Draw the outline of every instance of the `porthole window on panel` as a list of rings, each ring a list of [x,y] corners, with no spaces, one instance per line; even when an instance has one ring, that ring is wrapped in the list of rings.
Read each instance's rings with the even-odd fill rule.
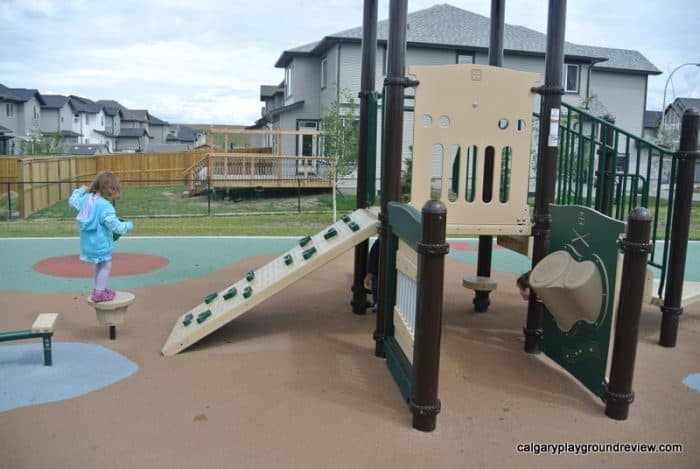
[[[450,123],[450,119],[448,116],[444,115],[442,115],[439,120],[439,124],[441,128],[445,128],[449,127]]]
[[[502,118],[498,120],[498,128],[502,130],[508,129],[509,123],[508,119]]]
[[[468,146],[465,162],[465,171],[466,175],[465,182],[465,202],[474,202],[475,198],[475,194],[477,167],[477,162],[478,148],[474,145]]]
[[[509,201],[512,166],[512,151],[511,147],[507,146],[502,149],[501,158],[500,181],[499,201],[502,203],[506,203]]]
[[[430,115],[426,114],[425,114],[422,119],[423,126],[426,128],[430,128],[432,124],[432,118]]]
[[[431,199],[437,200],[441,198],[442,188],[442,176],[443,158],[444,150],[442,144],[434,144],[432,148],[431,171]]]
[[[526,125],[525,120],[521,119],[520,118],[517,122],[517,128],[516,126],[517,131],[524,131],[526,127]]]
[[[459,187],[460,161],[460,145],[451,145],[450,150],[450,168],[451,168],[449,185],[448,196],[448,200],[451,202],[458,200]]]

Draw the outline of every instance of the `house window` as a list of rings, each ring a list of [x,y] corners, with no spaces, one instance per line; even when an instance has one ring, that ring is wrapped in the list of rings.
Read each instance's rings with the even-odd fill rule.
[[[326,88],[327,84],[327,57],[321,60],[321,74],[320,83],[321,89],[322,89]]]
[[[564,80],[565,88],[565,92],[570,93],[579,93],[579,86],[580,66],[576,64],[566,64],[565,69],[565,75]]]
[[[285,95],[287,98],[293,96],[293,89],[294,69],[293,65],[289,64],[291,65],[285,69]]]
[[[458,52],[456,58],[456,63],[459,64],[474,64],[474,55],[470,53],[466,53]]]
[[[6,103],[6,114],[8,118],[13,118],[14,116],[14,104],[12,103]]]
[[[80,114],[75,114],[74,117],[74,123],[79,123],[80,116],[78,115]]]
[[[40,118],[39,115],[39,111],[37,107],[35,105],[33,108],[33,116],[34,120],[38,120]]]

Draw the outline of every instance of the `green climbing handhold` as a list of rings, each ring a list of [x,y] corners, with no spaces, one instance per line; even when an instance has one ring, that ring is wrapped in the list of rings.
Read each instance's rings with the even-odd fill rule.
[[[341,216],[341,220],[346,223],[348,223],[351,219],[349,215],[346,214]]]
[[[299,244],[302,248],[303,247],[311,241],[311,237],[309,236],[305,236],[299,240]]]
[[[184,318],[182,323],[184,326],[188,326],[192,321],[193,319],[193,315],[192,313],[188,313]]]
[[[203,322],[212,314],[210,310],[206,310],[198,314],[197,319],[197,323],[201,324]]]
[[[292,256],[289,254],[288,254],[284,256],[284,261],[285,265],[291,265],[293,262]]]
[[[348,225],[353,232],[357,231],[361,228],[359,226],[356,222],[352,222]]]
[[[325,234],[324,232],[324,237],[326,240],[331,238],[337,235],[337,232],[335,228],[331,227]]]
[[[237,289],[235,287],[231,287],[223,296],[224,300],[227,300],[234,297],[237,293]]]
[[[311,247],[303,252],[303,258],[306,260],[313,256],[314,253],[316,253],[316,249],[315,247]]]
[[[252,281],[255,277],[255,273],[252,271],[251,271],[246,274],[246,280],[248,281]]]
[[[217,292],[213,292],[206,296],[205,300],[204,300],[206,304],[210,304],[218,295],[218,293]]]
[[[244,288],[243,295],[244,298],[249,298],[252,294],[252,287],[248,286]]]

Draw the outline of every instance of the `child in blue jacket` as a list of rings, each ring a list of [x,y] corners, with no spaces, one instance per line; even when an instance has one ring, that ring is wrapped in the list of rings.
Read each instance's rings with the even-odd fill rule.
[[[106,287],[111,268],[111,262],[114,245],[114,234],[121,235],[133,229],[133,223],[129,221],[121,221],[117,216],[114,207],[110,201],[120,197],[120,183],[117,177],[112,172],[101,171],[94,179],[90,187],[84,186],[73,191],[69,199],[69,204],[79,212],[76,218],[76,222],[80,235],[80,260],[95,263],[94,289],[90,299],[94,302],[104,302],[113,300],[116,292]]]

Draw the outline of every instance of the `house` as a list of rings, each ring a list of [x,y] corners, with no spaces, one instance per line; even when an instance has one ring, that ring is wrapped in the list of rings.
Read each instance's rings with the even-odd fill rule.
[[[166,144],[166,140],[169,132],[169,126],[168,122],[162,120],[148,113],[148,117],[149,133],[153,139],[151,143],[154,144]]]
[[[205,143],[206,143],[206,136],[205,132],[188,126],[171,126],[168,134],[166,138],[166,143],[171,144],[185,144],[188,150],[193,149]]]
[[[283,96],[277,102],[278,89],[261,86],[261,100],[265,103],[263,114],[269,128],[289,130],[304,128],[318,128],[323,111],[345,94],[356,98],[360,89],[362,28],[358,27],[325,36],[318,41],[283,51],[274,66],[284,69]],[[598,115],[610,114],[616,118],[616,125],[636,135],[642,134],[648,77],[662,73],[638,51],[588,46],[566,42],[565,47],[563,86],[565,93],[561,100],[585,108],[592,102],[596,103]],[[446,4],[442,4],[408,14],[406,38],[406,65],[437,65],[466,63],[487,64],[490,30],[489,18]],[[506,24],[504,28],[504,52],[503,67],[544,74],[545,63],[546,35],[528,28]],[[381,91],[387,68],[388,20],[377,24],[376,90]],[[413,124],[412,114],[407,111],[405,124],[404,157],[408,156]],[[300,154],[301,144],[292,142],[283,144],[282,154]],[[539,95],[533,102],[533,111],[539,110]]]
[[[0,154],[14,154],[19,153],[22,143],[40,136],[41,107],[46,102],[36,89],[10,88],[0,84]]]
[[[652,140],[656,140],[658,137],[658,133],[661,121],[662,115],[662,111],[651,111],[647,110],[644,114],[643,129],[642,135],[645,139]]]
[[[680,98],[676,98],[672,103],[668,105],[664,111],[664,115],[663,122],[665,126],[672,126],[680,128],[681,120],[683,113],[687,110],[691,108],[698,110],[700,110],[700,98],[689,98],[684,97]]]
[[[116,151],[117,145],[117,137],[120,133],[121,127],[120,111],[128,109],[115,100],[99,100],[95,102],[102,107],[105,117],[105,127],[102,134],[105,138],[105,143],[110,151]]]
[[[40,129],[42,134],[47,137],[55,139],[64,144],[77,144],[79,139],[82,135],[73,130],[74,110],[70,96],[46,94],[42,96],[45,103],[41,107]]]
[[[105,115],[103,110],[103,106],[87,98],[71,95],[69,97],[74,112],[73,119],[72,130],[81,135],[78,139],[78,143],[85,144],[106,144],[107,140],[104,135],[105,123]]]
[[[152,137],[149,131],[149,116],[147,110],[137,110],[121,109],[119,113],[120,117],[120,130],[116,138],[115,151],[137,152],[146,151]]]

